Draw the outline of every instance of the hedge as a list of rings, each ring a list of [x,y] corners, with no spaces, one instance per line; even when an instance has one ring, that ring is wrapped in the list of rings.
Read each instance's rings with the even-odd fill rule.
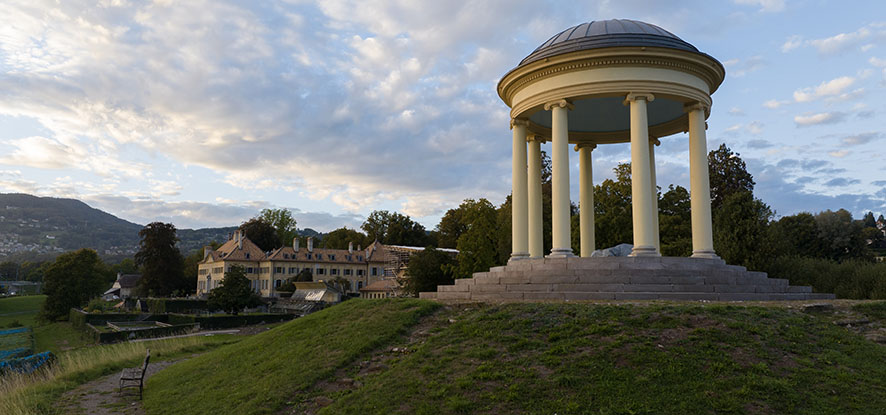
[[[233,315],[193,315],[177,314],[169,313],[167,324],[199,323],[201,329],[223,329],[258,324],[267,324],[291,320],[298,316],[291,314],[255,314]]]
[[[166,323],[168,318],[167,316],[162,314],[158,315],[135,313],[88,313],[80,309],[72,308],[69,314],[69,322],[76,328],[84,329],[87,324],[101,326],[105,325],[108,321],[126,321],[149,320],[158,321]]]
[[[93,337],[98,343],[107,343],[137,339],[142,338],[149,338],[160,337],[179,334],[199,328],[197,324],[194,323],[190,324],[180,324],[176,325],[135,330],[124,331],[104,332],[101,331],[91,324],[86,324],[90,330]]]
[[[160,298],[149,298],[142,301],[147,305],[149,312],[158,314],[165,313],[191,313],[205,311],[211,311],[207,306],[208,300],[192,299]]]

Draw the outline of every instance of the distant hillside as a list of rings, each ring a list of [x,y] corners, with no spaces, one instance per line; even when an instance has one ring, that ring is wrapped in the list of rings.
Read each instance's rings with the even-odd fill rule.
[[[834,313],[803,313],[797,303],[749,305],[685,303],[610,304],[549,303],[545,304],[471,304],[446,306],[415,299],[370,300],[351,300],[172,366],[149,378],[144,392],[147,415],[200,414],[601,414],[883,414],[886,402],[886,350],[876,333],[886,320],[886,302],[834,303]]]
[[[74,199],[40,197],[24,194],[0,194],[0,260],[36,261],[49,259],[60,253],[85,247],[94,249],[106,259],[117,260],[134,255],[138,248],[139,239],[138,233],[144,226],[124,220]],[[186,255],[214,241],[225,242],[237,226],[219,228],[178,229],[179,247],[182,253]],[[311,236],[323,236],[314,230],[306,229],[299,232]]]

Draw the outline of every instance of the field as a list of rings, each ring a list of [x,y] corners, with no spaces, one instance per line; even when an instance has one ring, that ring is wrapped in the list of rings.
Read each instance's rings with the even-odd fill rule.
[[[444,306],[421,300],[352,300],[164,370],[149,380],[144,401],[148,414],[261,414],[294,413],[348,414],[448,414],[471,413],[494,414],[645,414],[725,413],[736,414],[881,414],[886,404],[886,346],[871,340],[884,328],[886,302],[860,304],[837,302],[835,312],[805,313],[795,304],[744,305],[665,303],[625,304],[572,304],[568,303]],[[846,329],[855,325],[865,330]]]
[[[28,296],[0,298],[0,329],[9,327],[14,323],[33,328],[36,345],[35,351],[39,352],[46,351],[51,351],[55,353],[83,346],[92,342],[79,331],[75,329],[67,322],[46,323],[42,324],[36,321],[36,317],[46,297],[42,295]]]

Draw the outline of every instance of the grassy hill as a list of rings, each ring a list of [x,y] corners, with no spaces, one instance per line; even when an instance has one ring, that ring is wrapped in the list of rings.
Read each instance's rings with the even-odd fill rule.
[[[422,300],[352,300],[166,369],[149,380],[144,403],[149,414],[287,414],[292,413],[351,414],[528,413],[549,414],[736,413],[881,414],[886,402],[886,347],[833,322],[846,319],[873,332],[886,324],[886,302],[855,305],[840,303],[835,313],[808,314],[786,304],[749,306],[716,304],[528,304],[443,306]]]

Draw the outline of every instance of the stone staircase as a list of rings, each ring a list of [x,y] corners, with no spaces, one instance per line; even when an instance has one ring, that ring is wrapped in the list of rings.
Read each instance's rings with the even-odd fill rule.
[[[454,285],[439,286],[437,292],[421,292],[419,298],[460,301],[623,300],[683,300],[740,301],[807,300],[834,299],[834,294],[813,293],[810,286],[790,286],[787,280],[768,278],[766,273],[749,271],[744,267],[725,264],[724,260],[675,257],[604,257],[576,258],[544,258],[515,261],[506,266],[494,267],[488,272],[476,272],[472,278],[457,279]]]

